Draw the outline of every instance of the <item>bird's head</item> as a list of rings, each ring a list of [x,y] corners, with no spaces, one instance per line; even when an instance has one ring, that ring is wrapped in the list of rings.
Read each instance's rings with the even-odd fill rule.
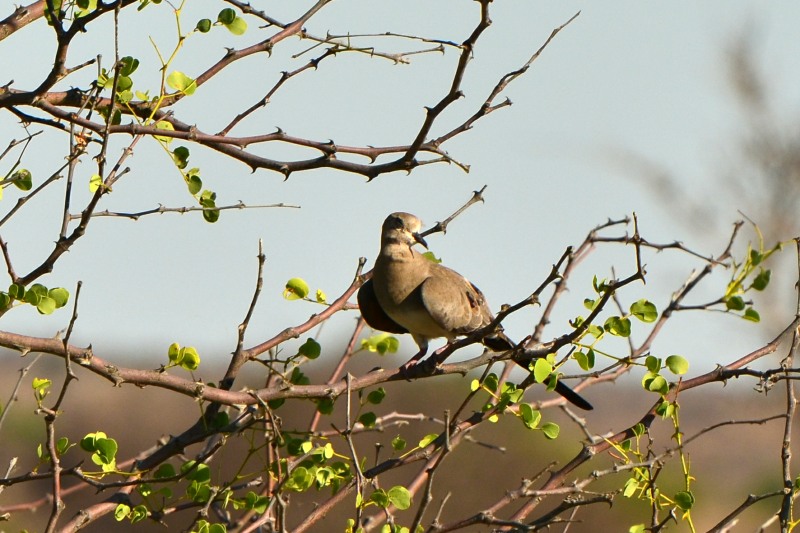
[[[422,223],[419,218],[412,214],[403,212],[395,212],[388,216],[384,222],[382,228],[382,242],[394,241],[406,244],[410,247],[417,243],[422,245],[427,249],[427,244],[423,238],[418,233],[422,227]]]

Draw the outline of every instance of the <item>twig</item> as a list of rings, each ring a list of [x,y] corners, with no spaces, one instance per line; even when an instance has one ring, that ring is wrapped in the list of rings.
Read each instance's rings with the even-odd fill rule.
[[[206,208],[197,206],[179,207],[168,207],[160,205],[159,207],[137,212],[127,212],[98,211],[93,213],[91,217],[112,217],[129,218],[135,220],[148,215],[155,214],[176,213],[183,214],[191,212],[196,212],[232,210],[272,208],[299,208],[301,206],[282,203],[257,205],[248,205],[240,201],[236,204],[211,208]],[[69,220],[79,219],[82,215],[71,214]]]
[[[792,379],[785,379],[786,391],[786,415],[781,450],[781,462],[783,478],[783,487],[784,493],[779,514],[782,531],[790,531],[793,526],[793,503],[795,495],[795,485],[791,462],[792,456],[792,435],[793,421],[797,405],[795,386]],[[796,328],[793,333],[793,341],[785,359],[780,362],[783,369],[792,368],[795,355],[800,347],[800,331]],[[800,238],[795,238],[798,278],[800,280]],[[800,317],[800,281],[796,287],[797,295],[796,316]]]
[[[230,390],[242,365],[250,358],[244,351],[243,347],[246,331],[263,287],[263,270],[266,258],[263,252],[263,242],[259,239],[258,245],[257,264],[258,262],[256,283],[253,295],[242,323],[238,326],[237,339],[237,344],[225,375],[220,382],[220,388],[226,390]]]

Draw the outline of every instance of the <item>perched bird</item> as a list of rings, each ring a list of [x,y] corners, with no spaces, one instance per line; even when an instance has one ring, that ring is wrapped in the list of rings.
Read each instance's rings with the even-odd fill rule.
[[[374,267],[372,279],[362,285],[357,298],[363,318],[372,328],[391,333],[410,333],[419,347],[419,351],[406,365],[412,365],[427,353],[429,339],[444,337],[450,342],[462,335],[468,335],[490,324],[495,319],[481,291],[459,273],[428,259],[412,248],[416,244],[427,245],[419,233],[421,221],[410,213],[397,212],[390,215],[382,225],[381,248]],[[480,341],[492,351],[511,350],[516,346],[499,327]],[[558,381],[554,390],[581,409],[591,410],[593,406],[562,382]],[[517,362],[522,366],[527,369],[527,363]]]

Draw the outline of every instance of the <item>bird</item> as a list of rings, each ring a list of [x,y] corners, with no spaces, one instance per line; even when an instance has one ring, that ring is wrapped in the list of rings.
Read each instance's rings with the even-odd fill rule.
[[[408,368],[427,354],[430,339],[446,337],[448,344],[460,336],[468,335],[489,325],[495,319],[482,292],[466,278],[457,272],[420,254],[414,247],[417,243],[427,248],[427,244],[419,232],[422,226],[420,219],[411,213],[395,212],[387,217],[382,226],[380,251],[374,265],[372,277],[359,288],[357,299],[362,316],[367,324],[374,329],[395,334],[410,333],[420,350],[403,368]],[[517,346],[499,326],[481,339],[481,343],[491,350],[497,352],[512,350]],[[585,410],[594,409],[590,403],[562,382],[557,380],[554,390],[573,404]],[[514,361],[528,371],[528,361]]]

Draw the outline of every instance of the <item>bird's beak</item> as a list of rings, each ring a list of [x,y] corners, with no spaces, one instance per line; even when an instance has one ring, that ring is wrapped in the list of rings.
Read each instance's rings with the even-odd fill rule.
[[[420,244],[428,250],[428,246],[426,242],[423,237],[419,234],[415,232],[412,235],[415,241]]]

